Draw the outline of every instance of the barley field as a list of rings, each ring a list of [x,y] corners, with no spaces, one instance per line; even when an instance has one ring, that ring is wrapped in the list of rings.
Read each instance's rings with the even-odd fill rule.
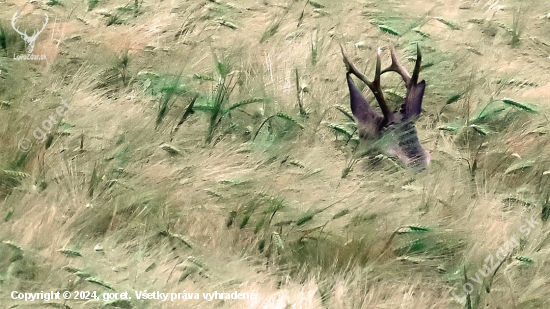
[[[550,129],[550,2],[542,0],[385,1],[349,0],[230,0],[0,0],[0,303],[2,308],[509,308],[525,309],[550,308]],[[342,50],[369,79],[374,77],[378,47],[383,67],[389,66],[391,49],[410,73],[417,59],[417,45],[423,52],[419,79],[427,81],[421,113],[415,124],[419,139],[432,161],[420,172],[362,142],[352,113]],[[390,108],[398,109],[407,93],[399,74],[384,74],[380,85]],[[356,83],[373,107],[380,109],[371,91],[355,78]]]

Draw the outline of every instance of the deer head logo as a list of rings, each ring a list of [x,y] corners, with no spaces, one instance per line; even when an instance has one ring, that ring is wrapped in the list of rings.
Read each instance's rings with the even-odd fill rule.
[[[29,54],[31,54],[34,48],[35,42],[38,36],[44,29],[47,24],[49,19],[47,14],[45,14],[45,21],[43,25],[41,30],[37,31],[38,30],[34,30],[32,35],[30,36],[27,35],[27,30],[24,32],[19,31],[19,27],[16,28],[15,24],[15,20],[19,17],[17,12],[13,15],[11,23],[13,28],[22,38],[25,42],[26,47],[28,55]]]
[[[380,48],[378,47],[375,77],[371,83],[357,68],[341,47],[342,52],[347,71],[347,80],[350,94],[351,108],[358,126],[359,137],[371,143],[382,140],[380,144],[381,151],[387,155],[396,157],[407,165],[425,170],[430,161],[430,157],[420,144],[414,124],[421,112],[422,101],[426,84],[424,80],[418,83],[421,61],[421,52],[417,44],[417,58],[412,77],[400,63],[392,48],[391,55],[392,63],[388,68],[381,70]],[[399,111],[391,111],[384,98],[380,83],[380,75],[391,71],[398,73],[405,83],[407,90],[405,100]],[[382,116],[372,108],[352,80],[351,74],[355,75],[368,86],[373,93],[382,111]]]

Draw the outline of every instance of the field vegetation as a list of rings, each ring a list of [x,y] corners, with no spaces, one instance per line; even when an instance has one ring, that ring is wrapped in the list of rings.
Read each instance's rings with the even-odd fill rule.
[[[547,223],[550,212],[550,2],[539,0],[392,1],[266,0],[127,1],[117,0],[0,0],[0,303],[7,308],[519,308],[550,308],[550,234]],[[396,160],[362,148],[351,113],[340,44],[370,79],[374,74],[377,47],[382,48],[383,66],[389,65],[391,47],[411,73],[418,43],[422,49],[421,77],[427,84],[421,116],[416,122],[419,138],[432,159],[429,169],[418,174]],[[46,56],[47,60],[13,60],[26,52],[25,43],[11,26],[13,13],[20,12],[19,29],[39,29],[46,13],[50,22],[37,38],[33,54]],[[12,299],[11,292],[95,291],[99,298],[27,302]],[[385,74],[381,85],[392,108],[399,108],[406,91],[398,74]],[[136,299],[135,292],[143,291],[169,293],[200,293],[200,300],[170,301]],[[257,300],[204,300],[201,293],[257,293]],[[518,243],[495,269],[486,258],[495,255],[515,235]],[[48,129],[43,126],[63,101],[71,108]],[[102,300],[102,294],[128,292],[132,299]],[[526,219],[538,222],[519,240]],[[38,126],[48,134],[42,143],[33,134]],[[375,99],[366,86],[363,91],[376,109]],[[492,270],[481,276],[485,264]]]

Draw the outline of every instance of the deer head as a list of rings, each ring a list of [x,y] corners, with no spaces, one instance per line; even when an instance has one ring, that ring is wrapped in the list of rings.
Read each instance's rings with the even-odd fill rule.
[[[375,77],[371,83],[357,68],[341,47],[344,60],[347,70],[347,79],[350,95],[351,109],[358,126],[359,137],[363,140],[373,143],[380,141],[378,144],[381,151],[388,156],[396,157],[407,165],[424,170],[430,162],[430,157],[420,144],[414,124],[421,111],[422,101],[426,84],[424,80],[418,83],[421,61],[421,53],[417,44],[417,58],[412,77],[398,60],[392,48],[391,55],[392,63],[388,68],[381,70],[380,48],[378,47]],[[391,111],[384,98],[380,83],[380,75],[390,71],[398,73],[406,84],[406,95],[405,100],[398,111]],[[373,93],[382,111],[382,116],[371,107],[361,92],[354,83],[351,77],[352,73],[368,86]]]
[[[26,34],[27,30],[24,32],[19,31],[19,27],[16,28],[15,24],[15,20],[19,17],[17,12],[13,15],[11,23],[13,28],[22,38],[25,42],[28,54],[31,54],[34,48],[35,42],[38,36],[44,29],[47,24],[49,19],[47,14],[45,14],[45,21],[41,30],[37,31],[38,30],[34,30],[32,35],[30,37]]]

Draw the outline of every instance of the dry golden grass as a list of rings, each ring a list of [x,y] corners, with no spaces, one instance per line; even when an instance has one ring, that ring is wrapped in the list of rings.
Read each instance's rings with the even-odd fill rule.
[[[549,237],[546,220],[550,212],[548,98],[550,94],[550,5],[544,1],[452,1],[374,2],[348,1],[160,1],[62,1],[62,5],[5,0],[0,17],[0,41],[9,43],[5,49],[0,45],[0,232],[0,303],[10,306],[54,306],[66,308],[457,308],[549,308]],[[350,121],[334,105],[349,107],[340,42],[360,68],[372,76],[375,48],[382,47],[386,64],[393,46],[403,60],[415,55],[415,41],[421,43],[427,87],[421,118],[417,122],[419,138],[432,157],[430,169],[418,175],[390,159],[370,155],[357,160],[351,144],[329,127]],[[25,49],[9,25],[14,12],[22,10],[21,25],[32,28],[38,15],[48,12],[51,21],[36,42],[35,54],[47,54],[48,61],[15,61],[12,57]],[[67,291],[129,292],[132,301],[74,300],[31,303],[12,299],[11,292]],[[540,222],[493,274],[478,284],[468,279],[515,234],[532,215]],[[135,299],[135,290],[166,293],[257,292],[257,300],[209,300],[165,301]],[[47,145],[38,143],[31,133],[60,105],[63,98],[72,107],[51,133]],[[219,78],[226,76],[232,88],[226,90],[221,112],[211,126],[213,94],[220,94]],[[404,90],[400,79],[384,75],[383,88],[398,94]],[[462,296],[465,282],[473,283],[470,305],[457,302],[451,293]],[[18,151],[18,141],[25,137],[33,142],[30,152]],[[253,98],[264,99],[224,113],[232,104]],[[511,98],[520,105],[507,105],[502,98]],[[211,143],[206,143],[208,129],[213,128]],[[161,102],[165,102],[165,114],[159,115]],[[521,104],[537,108],[534,114]],[[346,177],[341,174],[354,161]],[[413,61],[402,60],[409,69]],[[299,100],[307,114],[300,113]]]

